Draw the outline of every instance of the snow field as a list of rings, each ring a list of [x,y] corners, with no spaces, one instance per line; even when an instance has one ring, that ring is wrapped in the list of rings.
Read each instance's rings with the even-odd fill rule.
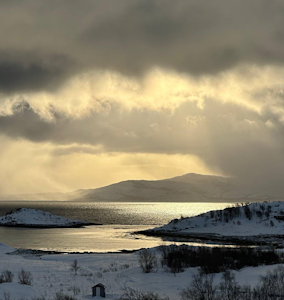
[[[118,253],[114,254],[62,254],[38,256],[34,255],[20,255],[6,254],[7,251],[11,253],[14,249],[0,243],[0,272],[7,269],[13,272],[15,276],[13,282],[0,284],[0,299],[4,299],[4,293],[9,294],[11,300],[25,299],[28,300],[37,297],[45,297],[45,299],[54,299],[55,294],[60,291],[73,297],[75,288],[81,289],[79,293],[75,295],[76,299],[91,299],[91,290],[92,286],[98,283],[102,283],[107,286],[106,293],[106,299],[118,299],[123,292],[123,287],[129,287],[147,292],[150,291],[158,293],[162,296],[169,296],[171,300],[180,299],[179,294],[190,282],[193,274],[197,273],[197,268],[188,268],[185,272],[174,275],[165,271],[160,267],[156,273],[143,274],[138,262],[138,252],[127,254]],[[236,272],[236,279],[240,284],[247,283],[251,284],[252,286],[256,284],[260,275],[264,275],[267,271],[276,268],[277,264],[272,266],[262,266],[255,268],[249,267]],[[32,272],[33,281],[31,286],[22,285],[18,283],[17,273],[22,269]],[[76,258],[80,268],[76,276],[71,270],[71,264]],[[218,284],[221,278],[221,273],[215,275],[215,283]]]

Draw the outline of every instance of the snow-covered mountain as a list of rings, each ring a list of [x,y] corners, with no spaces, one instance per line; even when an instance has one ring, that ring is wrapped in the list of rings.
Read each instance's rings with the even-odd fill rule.
[[[58,227],[62,228],[63,227],[80,227],[86,225],[91,225],[93,224],[82,221],[68,219],[60,216],[54,215],[48,212],[35,209],[22,208],[10,213],[9,213],[2,217],[0,217],[0,226],[19,227],[39,227],[43,228]]]
[[[168,179],[151,181],[143,180],[130,180],[117,183],[104,187],[93,189],[83,189],[68,193],[50,193],[0,196],[0,200],[76,200],[101,202],[105,201],[130,202],[221,202],[260,201],[276,199],[264,193],[239,183],[236,179],[218,176],[203,175],[190,173],[184,175]]]
[[[223,236],[247,236],[245,237],[261,235],[284,235],[284,202],[276,202],[252,203],[248,205],[241,205],[220,210],[212,211],[192,217],[177,219],[172,220],[169,224],[149,230],[150,233],[181,235],[204,234],[215,234]]]

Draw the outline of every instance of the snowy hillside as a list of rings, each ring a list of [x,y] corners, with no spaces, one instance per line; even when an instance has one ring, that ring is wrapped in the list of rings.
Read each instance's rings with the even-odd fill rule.
[[[94,225],[83,221],[76,220],[72,220],[43,211],[35,209],[22,208],[10,213],[9,213],[2,217],[0,217],[0,226],[31,227],[43,227],[47,228],[54,227],[80,227],[86,225]]]
[[[284,235],[284,202],[275,202],[269,203],[265,202],[263,203],[254,203],[247,205],[228,208],[223,210],[211,211],[197,216],[172,220],[169,224],[149,230],[149,232],[156,233],[171,233],[175,235],[198,234],[215,234],[225,236],[244,236],[267,235]]]

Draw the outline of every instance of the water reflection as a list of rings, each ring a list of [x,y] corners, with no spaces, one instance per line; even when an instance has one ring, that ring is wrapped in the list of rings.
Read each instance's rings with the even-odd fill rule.
[[[162,244],[168,245],[174,243],[171,241],[157,237],[152,237],[140,235],[133,235],[132,232],[140,230],[145,230],[151,227],[147,226],[119,226],[105,225],[103,226],[90,226],[85,228],[41,229],[10,228],[0,227],[0,231],[1,241],[11,246],[18,248],[68,252],[113,252],[123,250],[131,250],[158,246]],[[211,244],[192,242],[187,242],[185,240],[181,242],[173,242],[178,245],[185,244],[199,246],[203,245],[210,246],[216,246],[216,244]]]

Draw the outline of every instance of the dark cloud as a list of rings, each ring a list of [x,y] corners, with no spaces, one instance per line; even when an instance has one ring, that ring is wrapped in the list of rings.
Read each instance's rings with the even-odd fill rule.
[[[19,49],[15,49],[8,52],[4,50],[0,49],[0,91],[8,93],[36,91],[40,91],[53,90],[60,86],[62,82],[68,77],[71,70],[74,69],[74,62],[66,56],[59,54],[44,54],[38,53],[34,50],[30,51],[23,51]]]
[[[0,13],[1,23],[0,36],[2,52],[18,52],[12,60],[0,58],[0,89],[4,91],[34,89],[44,89],[56,82],[60,84],[69,76],[73,76],[76,72],[95,68],[112,69],[128,74],[139,75],[156,65],[197,75],[220,72],[241,63],[272,64],[283,64],[284,22],[283,16],[284,6],[283,1],[254,0],[247,2],[237,0],[229,1],[214,0],[210,1],[184,0],[175,1],[167,0],[125,0],[114,2],[109,0],[97,1],[86,0],[78,2],[69,0],[40,2],[31,0],[21,1],[0,1]],[[61,56],[68,59],[58,67],[52,67],[54,56]],[[20,50],[32,54],[28,64],[23,62],[21,58]],[[75,64],[76,68],[67,68],[71,62]],[[42,63],[47,57],[51,58],[48,63]]]
[[[51,142],[59,144],[68,144],[77,143],[81,144],[102,145],[107,151],[169,153],[190,153],[206,155],[208,146],[212,147],[216,144],[221,148],[230,145],[246,144],[252,140],[267,138],[268,137],[276,141],[282,133],[283,126],[279,121],[272,119],[269,113],[262,115],[233,104],[224,104],[212,100],[206,102],[204,109],[198,108],[195,103],[186,103],[177,108],[173,113],[166,111],[137,110],[125,111],[118,105],[112,105],[108,113],[104,114],[95,112],[87,117],[76,119],[71,119],[54,112],[54,121],[48,122],[41,118],[27,103],[23,102],[14,107],[14,115],[0,117],[0,125],[1,133],[16,138],[24,138],[34,142]],[[265,125],[267,120],[273,120],[277,127],[272,129]],[[282,144],[282,139],[278,139],[277,144]]]
[[[243,45],[238,46],[235,41],[229,42],[226,38],[220,39],[219,35],[224,31],[224,27],[228,17],[219,13],[218,6],[205,4],[204,2],[188,1],[181,1],[174,3],[170,1],[147,1],[137,1],[131,4],[121,13],[105,19],[99,23],[95,22],[82,36],[82,41],[95,50],[96,56],[92,59],[97,66],[113,68],[123,72],[135,74],[145,71],[154,66],[160,66],[189,72],[195,74],[214,73],[232,66],[240,60]],[[101,60],[96,60],[98,56]]]
[[[78,36],[83,45],[87,45],[94,55],[89,57],[95,66],[106,68],[112,68],[127,73],[135,74],[143,72],[156,65],[183,71],[193,74],[213,74],[227,69],[239,63],[255,63],[260,64],[283,63],[283,53],[282,49],[283,39],[282,30],[284,23],[281,13],[284,8],[284,4],[278,1],[254,0],[244,4],[242,1],[222,1],[218,0],[208,1],[157,1],[147,0],[145,1],[123,1],[122,10],[114,5],[113,12],[117,9],[117,13],[110,13],[102,8],[103,17],[98,21],[94,18],[89,27]]]
[[[6,61],[2,62],[0,60],[0,90],[3,92],[16,92],[39,91],[46,90],[55,89],[58,85],[64,78],[64,70],[57,69],[57,70],[47,68],[47,67],[34,63],[28,65],[24,65]]]
[[[29,104],[24,102],[14,108],[14,114],[9,116],[0,117],[0,133],[15,138],[25,138],[32,141],[39,142],[48,140],[54,130],[54,124],[46,122],[40,119],[40,117],[30,108]]]

